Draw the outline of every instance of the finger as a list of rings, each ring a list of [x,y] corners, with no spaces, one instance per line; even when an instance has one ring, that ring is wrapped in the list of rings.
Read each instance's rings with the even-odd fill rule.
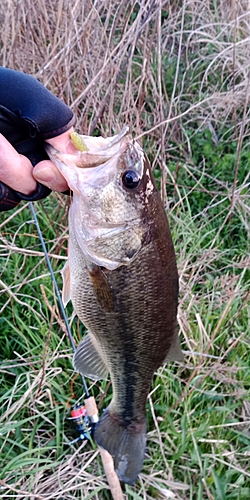
[[[62,153],[74,154],[77,151],[70,138],[70,133],[74,130],[72,126],[69,130],[58,136],[45,140],[50,144],[56,149]]]
[[[60,192],[66,191],[68,189],[68,185],[65,179],[58,170],[53,163],[49,160],[43,160],[36,165],[33,170],[33,176],[37,181],[55,191]]]
[[[2,134],[0,134],[0,180],[9,187],[26,195],[28,195],[35,191],[37,186],[36,182],[32,174],[33,167],[29,159],[26,157],[18,153],[17,152]]]

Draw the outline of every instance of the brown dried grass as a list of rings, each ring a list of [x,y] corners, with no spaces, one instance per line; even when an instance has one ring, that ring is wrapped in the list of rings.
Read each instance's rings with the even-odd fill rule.
[[[153,167],[162,169],[162,197],[166,198],[166,174],[169,183],[175,187],[176,196],[171,218],[178,228],[182,223],[178,214],[179,206],[185,211],[189,191],[183,196],[173,174],[167,168],[167,161],[179,143],[186,161],[183,166],[197,182],[194,189],[205,192],[199,167],[192,165],[187,126],[194,122],[199,130],[209,125],[216,143],[216,124],[226,124],[231,127],[233,137],[239,140],[238,155],[241,151],[242,137],[249,138],[249,69],[250,39],[250,1],[215,1],[213,9],[209,0],[165,1],[136,1],[82,0],[2,0],[0,7],[0,61],[2,65],[29,73],[39,79],[43,84],[72,108],[77,118],[76,129],[85,133],[112,134],[126,124],[130,125],[134,135],[140,138],[153,161]],[[179,321],[181,332],[189,350],[206,353],[219,347],[216,337],[223,321],[231,332],[235,319],[229,315],[235,297],[241,297],[243,306],[247,299],[247,291],[240,286],[249,262],[246,257],[236,264],[243,270],[240,276],[224,275],[216,278],[213,290],[204,298],[221,307],[221,315],[213,329],[200,310],[202,298],[192,290],[197,282],[203,282],[206,272],[220,256],[220,250],[217,246],[218,231],[204,256],[202,249],[193,247],[190,254],[187,249],[194,238],[195,221],[187,230],[185,242],[180,246],[179,263],[181,290]],[[84,443],[79,451],[69,450],[61,463],[57,463],[55,454],[51,453],[55,465],[36,470],[36,463],[30,464],[28,478],[22,475],[10,474],[2,482],[3,498],[36,499],[108,498],[106,483],[95,451],[86,449]],[[19,409],[26,404],[31,416],[41,415],[47,421],[43,409],[55,405],[51,393],[53,382],[59,375],[60,369],[53,367],[53,361],[72,356],[69,349],[59,351],[59,345],[48,359],[42,358],[43,367],[38,370],[39,358],[22,359],[18,357],[1,369],[9,376],[16,365],[27,369],[25,379],[28,389],[20,396],[19,379],[15,381],[7,412],[2,417],[5,423],[14,418]],[[165,457],[168,447],[175,446],[165,432],[162,437],[154,411],[151,394],[149,399],[155,427],[149,434],[150,445],[159,444],[165,469],[159,471],[152,462],[148,475],[141,474],[135,498],[150,499],[152,492],[159,498],[190,499],[189,485],[174,480],[174,474]],[[2,293],[9,295],[1,310],[3,315],[10,303],[14,309],[26,302],[21,288],[45,277],[41,272],[42,254],[32,239],[29,247],[20,248],[19,233],[23,236],[22,227],[14,234],[8,231],[17,212],[2,222],[1,256],[6,258],[6,267],[13,254],[23,255],[21,266],[24,270],[31,255],[38,258],[39,276],[34,267],[18,282],[3,283]],[[192,372],[171,411],[193,391],[192,380],[200,376],[200,385],[206,376],[216,374],[219,384],[226,379],[230,391],[235,382],[235,371],[224,362],[227,351],[208,365],[206,358],[191,355],[189,368]],[[245,181],[245,186],[237,187],[237,167],[236,163],[234,187],[218,182],[215,192],[211,193],[211,206],[217,202],[218,193],[222,193],[231,200],[231,208],[225,216],[226,223],[235,209],[240,213],[249,233],[249,205],[245,192],[249,184],[249,177]],[[56,251],[66,246],[65,221],[50,221],[56,235],[50,246],[50,254],[53,259],[65,259]],[[41,447],[46,446],[56,429],[56,422],[47,418],[52,430],[42,429],[39,435]],[[33,314],[44,319],[49,315],[41,298],[35,298],[35,305],[29,306]],[[171,87],[166,85],[165,75],[173,57],[177,60]],[[241,458],[239,450],[230,449],[229,464],[236,469]],[[233,334],[231,347],[242,341],[248,347],[247,339]],[[204,480],[205,498],[213,499],[209,484]],[[195,338],[191,335],[193,323],[190,315],[192,310],[198,332]],[[41,394],[36,392],[45,372],[46,378]],[[186,470],[188,479],[193,472],[187,458]],[[249,425],[249,414],[244,413],[243,425]],[[214,465],[219,460],[218,453],[213,452]],[[48,324],[55,325],[57,319],[49,317]],[[202,224],[206,225],[206,211],[201,216]],[[249,477],[247,464],[242,472]],[[64,203],[60,195],[56,195],[59,203]],[[133,498],[129,489],[125,498]],[[196,474],[204,473],[201,466]]]

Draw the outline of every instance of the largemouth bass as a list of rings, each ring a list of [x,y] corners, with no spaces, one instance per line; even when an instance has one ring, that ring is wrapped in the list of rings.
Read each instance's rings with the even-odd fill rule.
[[[94,437],[98,445],[107,450],[114,457],[114,466],[120,480],[133,485],[143,465],[146,442],[146,402],[154,372],[167,360],[182,360],[182,355],[176,328],[178,293],[178,278],[175,255],[167,217],[147,157],[137,142],[131,139],[126,126],[119,135],[108,139],[81,136],[83,148],[74,155],[61,154],[51,146],[47,146],[49,156],[64,176],[74,194],[69,213],[69,244],[68,261],[63,272],[64,281],[63,296],[64,303],[71,299],[76,313],[88,330],[88,334],[80,343],[72,360],[76,371],[93,379],[105,378],[110,372],[113,390],[112,401],[101,417],[94,432]]]

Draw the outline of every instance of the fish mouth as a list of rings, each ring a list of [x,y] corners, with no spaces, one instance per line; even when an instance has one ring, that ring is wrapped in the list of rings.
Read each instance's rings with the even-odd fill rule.
[[[71,140],[76,147],[76,150],[74,154],[69,154],[61,152],[51,145],[47,143],[45,145],[45,149],[48,155],[58,168],[62,167],[60,164],[66,165],[70,167],[74,166],[78,168],[90,168],[97,167],[108,161],[110,159],[122,153],[131,139],[129,126],[124,126],[122,130],[116,135],[112,137],[102,138],[104,137],[95,137],[77,134],[77,140]],[[81,143],[84,147],[83,150],[78,149],[77,143]]]
[[[76,134],[79,141],[84,141],[84,150],[75,150],[74,154],[63,153],[59,151],[53,146],[47,143],[45,147],[47,154],[66,180],[73,193],[78,196],[85,196],[85,191],[93,188],[102,189],[116,177],[118,179],[125,171],[136,170],[138,175],[138,179],[141,179],[143,174],[143,160],[144,154],[141,148],[137,142],[133,140],[129,132],[129,127],[125,126],[117,136],[107,138],[86,136]]]
[[[111,138],[111,140],[106,144],[100,148],[99,149],[100,153],[102,150],[102,152],[108,149],[110,149],[112,148],[121,142],[124,138],[128,136],[130,131],[129,126],[124,126],[123,128],[118,134]]]

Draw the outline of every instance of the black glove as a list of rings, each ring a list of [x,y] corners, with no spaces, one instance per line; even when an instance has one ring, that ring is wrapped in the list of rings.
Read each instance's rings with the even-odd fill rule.
[[[48,158],[44,148],[44,140],[57,136],[68,130],[74,124],[74,117],[72,111],[34,78],[26,74],[16,71],[0,67],[0,132],[10,142],[17,152],[28,157],[34,167],[40,161]],[[27,196],[13,190],[4,184],[0,182],[0,211],[7,210],[14,207],[22,200],[33,201],[44,198],[52,191],[48,188],[37,182],[37,188],[35,192]]]

